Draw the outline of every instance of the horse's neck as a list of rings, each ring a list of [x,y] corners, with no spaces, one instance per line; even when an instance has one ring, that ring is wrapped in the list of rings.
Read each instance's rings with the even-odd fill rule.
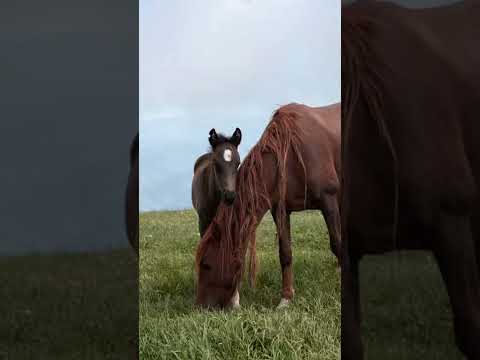
[[[255,207],[251,209],[247,212],[246,219],[250,218],[252,221],[254,217],[256,222],[255,227],[259,227],[258,226],[265,215],[271,208],[271,204],[266,201],[263,199],[259,200],[261,201],[255,202]],[[272,191],[271,185],[272,187],[273,185],[269,182],[266,184],[267,188],[267,192],[269,195]]]
[[[258,178],[260,179],[260,183],[257,183],[257,191],[263,192],[264,187],[267,193],[262,195],[256,200],[249,203],[254,204],[255,205],[248,209],[246,217],[251,218],[249,219],[255,218],[256,223],[255,228],[259,225],[262,219],[271,208],[275,201],[271,196],[276,192],[277,184],[277,167],[275,158],[271,153],[261,154],[262,157],[261,162],[263,165],[261,169],[256,167],[255,169],[249,169],[248,172],[253,173],[257,173]],[[240,185],[242,188],[239,192],[247,196],[252,196],[253,189],[245,188],[249,186],[244,182]],[[270,200],[268,201],[262,196],[265,195]]]

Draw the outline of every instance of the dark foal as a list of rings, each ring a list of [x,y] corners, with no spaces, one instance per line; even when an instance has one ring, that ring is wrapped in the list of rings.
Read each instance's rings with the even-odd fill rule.
[[[237,128],[230,138],[221,134],[217,134],[214,128],[209,132],[209,142],[211,146],[211,151],[199,157],[196,162],[194,168],[194,174],[192,184],[192,200],[193,206],[197,212],[199,219],[199,230],[202,237],[216,213],[218,206],[222,200],[229,206],[234,202],[236,195],[236,180],[240,159],[238,148],[242,138],[241,130]]]

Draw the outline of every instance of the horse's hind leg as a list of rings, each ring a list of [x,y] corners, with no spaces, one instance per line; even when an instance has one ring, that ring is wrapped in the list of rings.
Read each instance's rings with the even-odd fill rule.
[[[454,317],[454,325],[457,344],[462,352],[470,359],[480,359],[480,347],[478,343],[480,336],[480,283],[478,271],[475,259],[475,245],[472,238],[470,222],[466,216],[457,216],[443,214],[438,220],[440,237],[434,241],[433,249],[449,295]]]
[[[340,266],[341,262],[341,225],[339,208],[337,196],[336,194],[324,194],[322,201],[322,211],[328,230],[330,242],[330,248],[333,254],[337,257],[339,266]]]
[[[294,294],[293,282],[292,257],[290,223],[290,213],[286,213],[285,219],[278,218],[279,214],[276,208],[272,208],[271,212],[277,228],[277,234],[279,245],[279,255],[282,272],[282,298],[278,307],[283,307],[288,305],[293,298]],[[282,220],[284,226],[281,225]]]

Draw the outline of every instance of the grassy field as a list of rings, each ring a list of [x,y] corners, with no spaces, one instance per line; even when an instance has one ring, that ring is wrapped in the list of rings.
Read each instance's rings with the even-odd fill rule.
[[[424,359],[447,360],[464,359],[455,346],[451,312],[448,297],[435,261],[430,254],[422,252],[407,252],[378,256],[369,256],[363,260],[360,267],[363,315],[363,324],[364,340],[367,354],[366,359],[386,359],[397,360]]]
[[[6,257],[0,258],[0,360],[58,359],[73,360],[134,359],[138,344],[137,261],[131,250],[127,249],[104,254],[82,254]]]
[[[292,223],[296,299],[289,309],[275,310],[280,299],[280,268],[274,226],[270,216],[266,216],[258,230],[258,250],[260,269],[256,288],[252,290],[245,284],[241,291],[241,310],[230,312],[208,312],[194,308],[195,281],[194,252],[199,239],[196,216],[193,211],[143,213],[140,218],[140,349],[141,359],[322,359],[340,359],[340,275],[336,269],[336,260],[330,252],[328,238],[323,219],[319,212],[306,212],[293,216]]]
[[[340,277],[335,268],[335,261],[329,250],[327,234],[323,220],[318,212],[304,212],[293,216],[292,222],[296,295],[294,303],[289,309],[275,310],[279,300],[280,276],[274,225],[268,214],[258,230],[258,247],[260,270],[257,288],[253,290],[244,285],[241,294],[242,310],[233,312],[204,312],[193,307],[195,289],[194,252],[199,238],[195,213],[191,211],[145,213],[141,215],[140,302],[140,359],[340,359]],[[361,275],[364,341],[367,359],[405,359],[462,359],[454,344],[452,322],[448,299],[438,270],[431,256],[425,253],[409,252],[385,256],[367,257],[361,262]]]

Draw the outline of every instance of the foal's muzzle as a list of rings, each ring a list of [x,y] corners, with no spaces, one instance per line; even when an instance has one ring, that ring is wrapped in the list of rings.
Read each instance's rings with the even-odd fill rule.
[[[236,197],[236,193],[232,191],[225,191],[224,194],[224,199],[226,203],[226,204],[230,205],[233,204],[234,201]]]

